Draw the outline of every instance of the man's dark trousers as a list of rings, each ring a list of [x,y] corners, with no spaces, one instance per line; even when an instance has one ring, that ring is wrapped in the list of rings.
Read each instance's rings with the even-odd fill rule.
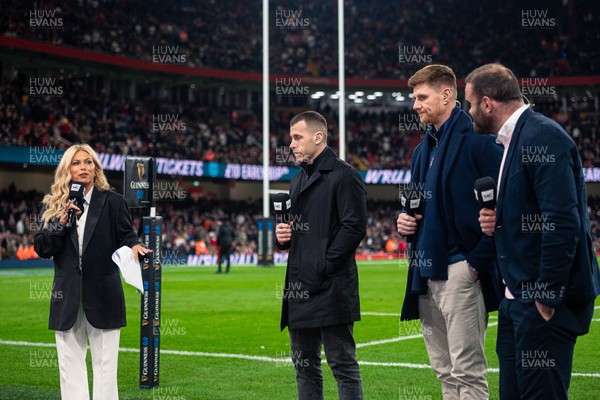
[[[577,336],[588,330],[585,322],[593,311],[593,303],[573,307],[563,306],[557,309],[552,318],[546,322],[539,313],[534,302],[505,299],[500,304],[497,346],[497,353],[500,365],[500,400],[545,400],[549,399],[558,400],[567,399],[571,373],[574,348]]]
[[[316,328],[296,329],[289,329],[292,354],[292,360],[295,366],[299,400],[323,400],[323,377],[321,367],[321,346],[323,345],[328,363],[338,384],[338,395],[340,400],[363,400],[362,384],[359,367],[356,358],[356,348],[353,336],[353,323]]]
[[[232,251],[232,247],[222,247],[219,254],[218,261],[218,271],[216,272],[221,272],[221,266],[223,262],[223,260],[225,260],[226,266],[226,271],[228,274],[230,267],[230,258]]]

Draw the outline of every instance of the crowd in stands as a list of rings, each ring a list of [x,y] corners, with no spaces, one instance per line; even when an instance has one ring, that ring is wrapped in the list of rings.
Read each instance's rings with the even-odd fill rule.
[[[261,204],[257,202],[227,201],[218,200],[212,193],[201,197],[187,197],[180,201],[157,202],[157,214],[163,217],[162,256],[185,258],[189,255],[213,255],[218,253],[216,238],[219,226],[225,220],[229,221],[236,234],[234,242],[234,253],[243,254],[252,254],[257,252],[257,227],[256,218],[261,217]],[[41,226],[41,201],[44,193],[33,191],[19,191],[12,185],[8,188],[0,191],[0,259],[27,259],[38,258],[33,248],[33,240],[35,233]],[[406,241],[396,232],[396,220],[400,209],[399,202],[368,200],[368,215],[366,236],[358,248],[359,254],[380,254],[401,255],[406,254]],[[592,233],[598,250],[600,250],[600,198],[589,197],[588,202]],[[133,225],[141,236],[142,209],[131,209]]]
[[[600,68],[600,26],[595,18],[600,14],[600,3],[568,0],[551,4],[532,1],[499,3],[491,0],[472,2],[438,2],[431,0],[384,2],[345,0],[346,77],[369,79],[405,79],[430,61],[451,65],[460,79],[480,64],[499,60],[514,70],[519,78],[598,75]],[[134,100],[89,87],[86,73],[60,75],[61,96],[32,96],[28,69],[3,70],[0,85],[0,145],[67,148],[70,143],[87,142],[98,152],[259,165],[263,155],[260,109],[216,106],[197,101],[172,101],[137,95]],[[261,2],[222,1],[210,0],[203,4],[187,0],[173,4],[165,1],[79,0],[28,2],[8,0],[0,6],[0,35],[22,38],[153,62],[160,53],[186,55],[180,65],[259,73],[262,67]],[[337,77],[337,12],[335,2],[312,2],[304,4],[283,0],[270,4],[270,72],[289,75]],[[215,235],[220,219],[228,218],[238,233],[236,252],[245,254],[256,252],[256,216],[260,214],[260,205],[220,201],[209,194],[204,197],[160,204],[160,211],[165,218],[164,249],[182,254],[215,254]],[[409,168],[412,152],[421,139],[424,131],[400,126],[413,113],[409,104],[395,107],[348,107],[347,112],[347,161],[361,170]],[[600,167],[600,93],[596,86],[574,88],[544,87],[556,95],[529,96],[536,109],[560,123],[578,146],[584,167]],[[13,187],[0,191],[0,258],[34,258],[32,245],[42,193],[18,191]],[[371,203],[367,236],[358,250],[367,253],[402,251],[404,242],[395,231],[396,203]],[[289,146],[289,121],[298,109],[274,106],[271,110],[270,164],[291,165]],[[313,107],[328,119],[329,145],[338,152],[337,110],[324,102],[313,102]],[[600,200],[590,197],[590,213],[594,238],[600,237]],[[400,54],[422,56],[427,62],[411,62]],[[58,19],[61,26],[43,26]],[[141,218],[134,213],[136,228]]]
[[[548,98],[542,99],[534,99],[534,109],[552,118],[563,126],[566,131],[573,139],[578,147],[582,161],[584,167],[600,167],[600,111],[598,107],[599,96],[598,92],[593,93],[587,90],[576,93],[569,93],[566,97],[565,106],[561,105],[563,102]]]
[[[101,93],[95,94],[86,93],[74,77],[63,97],[39,97],[27,95],[28,80],[18,72],[15,78],[0,85],[0,145],[68,147],[68,143],[87,142],[98,152],[137,155],[151,155],[169,158],[190,159],[228,163],[259,164],[262,158],[262,126],[254,111],[200,106],[188,103],[176,105],[155,100],[145,101],[114,99]],[[382,112],[362,112],[352,108],[348,114],[348,159],[360,169],[409,167],[411,151],[421,139],[419,134],[400,134],[398,124],[399,109]],[[292,164],[293,159],[289,151],[289,122],[294,113],[287,111],[274,111],[271,123],[271,161],[273,165]],[[321,111],[330,121],[330,133],[337,133],[337,112],[328,107]],[[337,134],[329,138],[329,145],[337,151]],[[176,122],[166,124],[154,121],[176,118]],[[407,109],[401,113],[413,113]]]
[[[163,216],[162,255],[171,257],[178,256],[217,254],[216,234],[220,223],[227,219],[237,233],[234,242],[234,253],[243,254],[256,254],[257,238],[257,228],[256,219],[261,213],[261,206],[258,202],[224,201],[217,200],[213,194],[198,198],[187,197],[181,201],[158,202],[157,215]],[[41,228],[41,201],[43,193],[32,191],[17,191],[12,184],[9,188],[0,191],[0,259],[27,259],[38,258],[33,248],[33,240],[36,230]],[[367,236],[360,246],[358,252],[366,254],[381,253],[396,254],[404,248],[403,241],[395,230],[395,219],[398,213],[397,204],[390,202],[370,202],[369,207]],[[131,209],[134,227],[141,233],[142,210]]]
[[[226,163],[259,164],[262,160],[262,126],[258,111],[199,105],[193,102],[171,103],[159,100],[130,100],[87,91],[80,77],[71,77],[63,82],[68,88],[61,97],[33,96],[28,91],[29,79],[19,70],[0,83],[0,145],[68,147],[69,143],[87,142],[98,152],[132,155],[149,155],[169,158],[190,159]],[[408,168],[413,150],[422,138],[423,132],[402,121],[417,121],[415,113],[407,106],[385,108],[351,107],[347,110],[347,160],[361,170],[372,168],[393,169]],[[600,94],[597,90],[580,89],[551,97],[531,98],[537,110],[560,122],[577,143],[585,167],[600,166],[600,112],[598,106]],[[276,107],[271,114],[270,156],[272,165],[293,165],[293,157],[289,151],[289,122],[295,112]],[[337,109],[324,105],[318,109],[329,121],[329,145],[337,152],[338,146]]]
[[[592,237],[594,241],[595,250],[598,255],[600,255],[600,197],[588,197],[588,206],[590,214],[590,226]]]
[[[600,69],[600,51],[597,45],[600,29],[597,19],[600,3],[592,1],[541,2],[529,0],[522,2],[499,2],[492,0],[442,2],[431,0],[380,2],[365,0],[345,0],[346,77],[406,79],[423,64],[400,57],[401,52],[417,52],[431,61],[451,65],[460,78],[478,65],[500,60],[522,77],[580,76],[597,74]],[[246,2],[238,0],[198,2],[186,0],[174,3],[157,0],[136,1],[118,0],[76,0],[31,2],[8,0],[4,3],[0,34],[143,60],[152,61],[160,46],[171,46],[172,51],[185,56],[185,66],[259,72],[262,68],[262,33],[261,2]],[[270,32],[271,70],[276,73],[332,77],[337,76],[337,6],[335,2],[296,2],[281,0],[270,4]],[[62,18],[61,25],[49,28],[43,19]]]
[[[252,254],[256,252],[257,232],[255,217],[259,215],[261,209],[259,204],[232,201],[222,202],[209,193],[206,197],[196,198],[185,196],[180,200],[170,201],[158,201],[157,214],[163,217],[162,251],[163,255],[174,256],[217,254],[216,234],[220,223],[227,219],[236,232],[236,239],[234,243],[234,252],[241,254]],[[42,227],[41,217],[43,193],[35,191],[19,191],[13,185],[0,191],[0,259],[27,259],[38,258],[33,248],[33,241],[36,231]],[[131,209],[132,221],[141,237],[142,209]]]
[[[40,203],[43,196],[41,193],[34,191],[17,191],[13,183],[7,188],[0,190],[0,259],[27,259],[38,258],[33,248],[33,243],[34,233],[38,224],[38,218],[34,211],[36,208],[36,204]]]

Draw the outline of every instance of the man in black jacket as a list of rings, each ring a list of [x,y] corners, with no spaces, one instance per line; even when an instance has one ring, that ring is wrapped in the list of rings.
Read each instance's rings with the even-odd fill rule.
[[[217,233],[217,238],[216,240],[219,247],[218,268],[217,273],[221,273],[222,271],[221,267],[224,259],[226,263],[226,273],[228,273],[230,269],[230,258],[232,251],[232,245],[235,234],[235,232],[225,217],[220,223],[220,226]]]
[[[359,367],[356,359],[353,332],[354,321],[360,320],[360,315],[357,266],[354,258],[356,249],[366,233],[366,190],[358,172],[339,158],[327,145],[327,122],[319,113],[309,111],[296,115],[290,122],[291,149],[301,170],[291,181],[291,223],[281,223],[276,226],[277,245],[282,250],[290,249],[283,298],[281,330],[288,326],[298,388],[298,398],[302,400],[323,400],[323,382],[320,353],[323,344],[329,365],[338,384],[339,399],[363,400],[362,384]]]

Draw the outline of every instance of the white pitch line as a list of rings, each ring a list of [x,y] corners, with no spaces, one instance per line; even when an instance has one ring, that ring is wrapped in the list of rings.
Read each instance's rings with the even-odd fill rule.
[[[277,358],[262,356],[257,356],[240,354],[214,353],[191,351],[187,351],[169,350],[161,349],[160,354],[166,354],[184,356],[192,356],[203,357],[236,359],[251,360],[293,364],[290,358]],[[430,365],[409,363],[389,362],[358,361],[359,365],[408,368],[415,369],[431,369]],[[0,339],[0,345],[40,347],[55,347],[55,343],[41,343],[22,341],[9,341]],[[600,378],[600,373],[572,373],[571,376],[583,377]],[[119,352],[139,353],[140,348],[119,348]],[[498,368],[489,368],[488,372],[499,373]]]
[[[371,316],[375,316],[394,317],[400,317],[400,314],[398,313],[388,313],[378,312],[374,312],[364,311],[366,312],[361,312],[361,315]],[[491,315],[490,317],[489,315],[489,319],[495,319],[499,318],[495,315]]]
[[[400,367],[418,369],[431,369],[431,366],[426,364],[401,363],[391,362],[377,362],[363,361],[359,361],[357,362],[361,365],[375,366],[392,367]]]
[[[355,344],[357,348],[361,348],[371,346],[391,343],[398,342],[406,340],[415,339],[423,337],[422,333],[416,335],[402,336],[386,339],[362,343]],[[498,325],[498,322],[493,322],[487,325],[489,327]]]
[[[362,348],[364,347],[377,345],[397,342],[407,340],[420,338],[424,335],[420,334],[419,334],[417,335],[403,336],[399,337],[380,340],[363,343],[360,343],[356,344],[356,348]]]
[[[399,313],[391,313],[373,312],[361,312],[361,315],[378,316],[401,317]]]

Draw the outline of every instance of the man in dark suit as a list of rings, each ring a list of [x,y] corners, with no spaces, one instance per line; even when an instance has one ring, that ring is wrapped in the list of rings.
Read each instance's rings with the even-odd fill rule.
[[[55,174],[56,180],[51,193],[44,198],[46,209],[43,216],[44,226],[35,236],[35,250],[41,258],[52,258],[55,271],[50,308],[49,329],[56,330],[55,334],[60,373],[61,399],[89,400],[86,360],[87,343],[89,339],[94,374],[93,395],[94,400],[118,400],[117,373],[120,328],[126,326],[125,300],[118,267],[111,259],[113,252],[123,246],[131,247],[135,256],[147,254],[150,250],[142,247],[132,226],[124,198],[110,190],[97,155],[88,145],[74,145],[65,152]],[[70,202],[62,203],[68,193],[68,184],[70,180],[81,182],[85,185],[84,199],[86,203],[82,210]],[[69,209],[73,209],[78,215],[77,223],[70,228],[66,227]]]
[[[230,258],[232,251],[232,246],[235,234],[233,229],[226,218],[223,218],[220,224],[217,234],[217,238],[216,240],[219,247],[218,268],[217,273],[223,272],[221,267],[224,259],[226,263],[226,273],[228,273],[230,269]]]
[[[480,215],[481,230],[495,240],[497,257],[506,289],[499,311],[497,350],[500,364],[500,398],[505,400],[524,399],[530,400],[567,399],[571,373],[574,347],[577,337],[588,332],[593,312],[593,302],[599,291],[598,266],[592,247],[586,200],[586,191],[581,162],[576,145],[558,123],[533,111],[524,103],[517,80],[512,71],[499,64],[488,64],[474,70],[466,78],[466,99],[470,104],[470,113],[479,131],[496,133],[505,150],[498,181],[497,210],[481,210]]]
[[[496,310],[499,302],[500,284],[494,259],[494,245],[492,240],[481,232],[478,221],[479,206],[473,192],[474,183],[478,178],[499,173],[501,150],[491,135],[478,135],[473,129],[472,120],[456,103],[456,79],[452,69],[443,65],[430,65],[421,69],[409,79],[409,85],[413,90],[414,108],[423,123],[429,124],[425,137],[415,150],[411,162],[411,187],[416,190],[424,206],[416,216],[400,213],[397,222],[398,232],[403,235],[414,235],[410,245],[408,283],[400,320],[420,319],[431,365],[441,383],[444,400],[474,399],[481,400],[488,398],[487,363],[485,356],[485,336],[488,312]]]
[[[282,305],[281,330],[288,326],[292,353],[292,360],[295,366],[299,400],[323,400],[323,379],[321,367],[321,347],[324,346],[328,363],[338,384],[339,400],[363,400],[363,393],[360,371],[356,358],[356,348],[353,336],[354,321],[360,320],[360,313],[357,264],[354,257],[357,248],[366,233],[366,191],[359,173],[345,162],[339,159],[327,145],[327,122],[319,113],[309,111],[296,115],[290,122],[291,149],[301,170],[292,180],[290,189],[292,222],[276,224],[277,247],[289,251]]]

